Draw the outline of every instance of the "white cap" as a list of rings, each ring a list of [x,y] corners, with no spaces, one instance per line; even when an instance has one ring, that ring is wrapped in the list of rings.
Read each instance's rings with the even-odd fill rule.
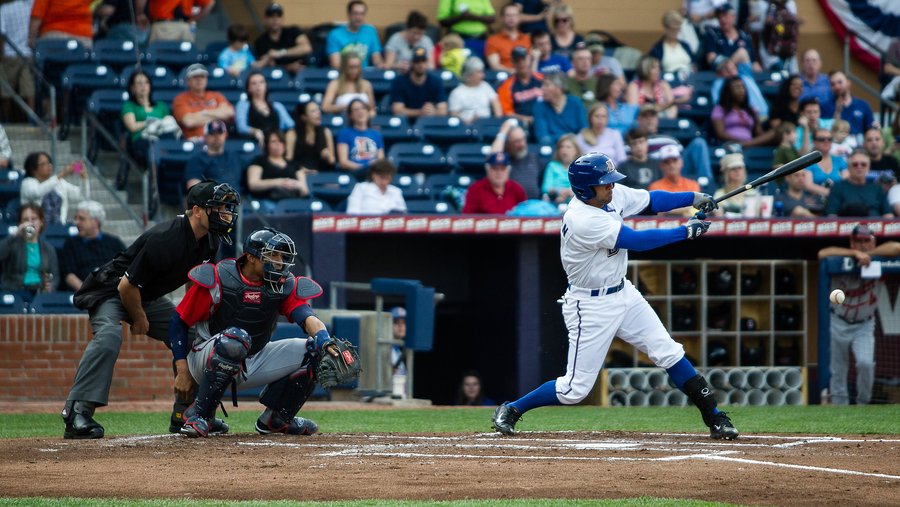
[[[658,151],[658,156],[660,160],[664,160],[672,158],[681,158],[681,151],[677,145],[673,144],[662,145]]]

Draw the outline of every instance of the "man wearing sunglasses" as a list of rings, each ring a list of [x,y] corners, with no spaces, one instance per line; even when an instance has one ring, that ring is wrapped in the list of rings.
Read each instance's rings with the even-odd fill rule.
[[[831,305],[830,334],[830,387],[831,403],[838,405],[849,405],[848,383],[849,353],[851,348],[855,359],[856,379],[856,404],[866,404],[870,402],[874,380],[875,340],[874,336],[875,324],[874,317],[882,282],[876,278],[862,278],[858,267],[870,265],[873,256],[894,257],[900,256],[900,242],[887,242],[877,246],[874,233],[866,226],[861,224],[852,229],[849,248],[839,247],[828,247],[818,252],[819,260],[833,256],[854,258],[854,271],[832,277],[832,288],[843,290],[846,298],[842,304]]]
[[[871,163],[869,155],[862,148],[853,152],[849,158],[847,178],[835,183],[831,189],[826,203],[825,216],[875,217],[894,218],[884,192],[877,183],[866,181]]]

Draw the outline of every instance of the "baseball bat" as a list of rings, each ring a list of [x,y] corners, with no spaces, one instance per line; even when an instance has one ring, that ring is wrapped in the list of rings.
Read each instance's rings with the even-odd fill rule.
[[[821,152],[814,150],[773,170],[758,178],[714,200],[717,204],[744,192],[758,187],[772,181],[806,168],[822,160],[823,156]]]

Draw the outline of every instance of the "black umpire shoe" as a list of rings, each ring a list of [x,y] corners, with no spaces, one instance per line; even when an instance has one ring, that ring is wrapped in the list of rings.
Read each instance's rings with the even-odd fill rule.
[[[710,434],[711,438],[716,439],[734,440],[739,437],[739,432],[734,426],[730,419],[725,412],[720,411],[712,417],[712,424],[710,424]]]
[[[517,409],[505,402],[496,409],[492,419],[492,427],[503,435],[515,435],[516,433],[515,426],[521,417],[522,415]]]
[[[105,432],[104,427],[93,419],[93,406],[89,406],[83,402],[77,401],[68,401],[61,414],[65,423],[64,439],[98,439],[103,437]]]

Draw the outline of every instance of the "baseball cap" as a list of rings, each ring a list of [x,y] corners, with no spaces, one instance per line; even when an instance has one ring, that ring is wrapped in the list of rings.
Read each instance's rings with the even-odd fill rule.
[[[515,60],[524,58],[528,56],[528,49],[522,46],[517,45],[513,49],[511,53],[512,60]]]
[[[407,314],[406,310],[402,307],[397,306],[399,307],[393,307],[390,311],[391,315],[394,320],[402,318],[406,318]]]
[[[199,63],[195,63],[187,67],[185,74],[185,78],[191,78],[197,76],[208,76],[208,71],[204,65]]]
[[[672,144],[662,145],[658,151],[659,160],[663,160],[675,158],[680,158],[680,151],[677,145]]]
[[[213,120],[206,124],[204,131],[205,134],[221,134],[226,132],[227,128],[224,122],[217,119]]]
[[[266,8],[265,13],[265,17],[277,16],[281,17],[284,13],[283,9],[281,5],[277,3],[272,3]]]
[[[875,237],[875,235],[872,231],[868,226],[863,224],[859,224],[852,229],[851,236],[852,239],[856,239],[861,238],[866,239]]]
[[[716,15],[721,14],[734,10],[729,0],[726,0],[716,5],[715,10]]]
[[[495,152],[490,154],[487,158],[486,163],[490,166],[509,166],[510,164],[508,158],[506,154],[502,152]]]
[[[605,52],[603,37],[598,34],[592,33],[586,36],[584,40],[587,49],[593,52]]]
[[[740,153],[731,153],[722,157],[720,161],[720,168],[723,172],[733,168],[742,167],[746,167],[743,155]]]
[[[212,180],[205,180],[192,186],[188,191],[187,200],[188,209],[196,206],[205,207],[207,202],[213,198],[215,194],[215,188],[218,183]]]
[[[421,47],[417,47],[413,52],[412,59],[413,62],[423,62],[428,61],[428,53],[426,49]]]

